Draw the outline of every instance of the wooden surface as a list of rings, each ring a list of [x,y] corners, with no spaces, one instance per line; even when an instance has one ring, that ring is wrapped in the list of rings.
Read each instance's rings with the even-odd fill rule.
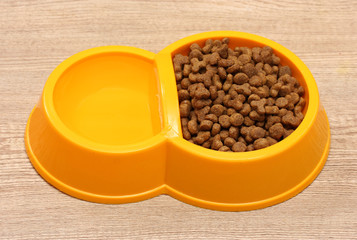
[[[301,1],[283,0],[235,1],[138,1],[106,1],[98,0],[86,1],[24,1],[0,0],[0,239],[206,239],[352,239],[357,237],[357,19],[357,1]],[[299,195],[281,204],[261,210],[246,212],[220,212],[202,209],[182,203],[168,196],[162,196],[138,203],[119,205],[96,204],[78,200],[60,192],[46,183],[32,167],[25,152],[23,136],[26,122],[31,110],[38,100],[46,80],[53,69],[66,58],[82,50],[103,45],[130,45],[156,52],[180,38],[193,34],[211,30],[231,30],[251,32],[271,39],[290,49],[304,61],[314,75],[318,85],[321,99],[329,118],[332,137],[330,154],[324,169],[315,181]]]

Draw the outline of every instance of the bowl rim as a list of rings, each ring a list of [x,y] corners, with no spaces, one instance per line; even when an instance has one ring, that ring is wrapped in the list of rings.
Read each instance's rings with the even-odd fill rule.
[[[278,51],[282,55],[293,63],[300,72],[302,76],[302,79],[306,84],[307,89],[305,91],[308,95],[308,99],[309,99],[304,119],[291,135],[285,139],[271,146],[261,149],[248,152],[242,152],[238,153],[234,152],[221,152],[211,149],[207,149],[189,142],[182,137],[181,123],[178,127],[178,137],[170,138],[173,143],[182,150],[187,151],[194,155],[213,161],[243,161],[262,160],[268,157],[271,157],[289,149],[299,142],[311,129],[317,117],[318,112],[320,108],[318,88],[312,74],[305,64],[292,52],[280,44],[264,37],[249,33],[233,31],[213,31],[195,34],[181,39],[171,44],[162,50],[159,54],[164,54],[169,55],[172,59],[172,55],[177,49],[182,48],[198,41],[208,39],[221,39],[225,37],[244,39],[250,41],[256,42],[260,44],[272,47],[274,51]],[[172,75],[174,79],[173,67],[172,69]],[[180,119],[178,119],[178,123],[180,123]],[[177,117],[179,118],[179,112]]]
[[[71,56],[59,64],[53,71],[48,78],[43,89],[42,97],[40,101],[44,110],[47,119],[58,134],[77,146],[85,149],[100,152],[116,153],[135,152],[151,148],[166,141],[165,134],[168,131],[161,121],[161,131],[150,137],[131,144],[112,145],[95,142],[82,136],[68,127],[59,116],[55,108],[53,96],[58,79],[69,69],[77,64],[86,60],[86,59],[110,53],[116,53],[123,54],[143,60],[151,63],[155,69],[156,65],[154,61],[155,54],[146,50],[128,46],[101,46],[82,51]],[[160,108],[162,104],[160,100]],[[161,115],[159,119],[163,119]]]

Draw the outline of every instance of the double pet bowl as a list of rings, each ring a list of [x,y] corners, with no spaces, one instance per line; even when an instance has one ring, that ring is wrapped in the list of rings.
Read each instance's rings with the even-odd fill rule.
[[[115,46],[100,47],[87,50],[74,55],[63,62],[52,72],[45,85],[41,99],[33,110],[27,124],[25,139],[27,153],[34,167],[43,178],[58,189],[72,196],[89,201],[104,203],[123,203],[140,201],[162,194],[167,194],[184,202],[201,207],[219,210],[234,211],[257,209],[276,204],[292,197],[301,191],[313,181],[322,169],[328,155],[330,140],[328,119],[320,102],[317,86],[311,73],[301,60],[286,48],[268,39],[247,33],[224,31],[216,31],[194,35],[180,40],[170,45],[157,54],[133,47]],[[237,46],[257,47],[270,46],[281,60],[281,64],[290,66],[294,75],[305,89],[306,106],[304,119],[298,128],[287,138],[272,146],[257,151],[238,153],[213,151],[193,144],[183,139],[181,130],[178,99],[172,58],[177,52],[187,56],[191,44],[195,42],[202,46],[207,39],[219,39],[230,37],[229,47],[233,48]]]

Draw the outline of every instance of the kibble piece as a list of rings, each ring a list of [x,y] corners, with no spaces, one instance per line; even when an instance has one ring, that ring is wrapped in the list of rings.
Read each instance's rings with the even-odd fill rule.
[[[181,88],[184,89],[188,89],[188,88],[191,84],[191,83],[188,78],[184,78],[183,80],[182,78],[181,84]]]
[[[183,89],[182,89],[178,91],[178,95],[179,99],[180,102],[184,100],[189,100],[190,98],[189,92],[187,90]]]
[[[249,77],[244,73],[237,73],[234,77],[233,79],[234,83],[240,85],[248,82],[249,81]]]
[[[231,125],[230,121],[230,117],[227,115],[223,115],[219,116],[219,121],[220,125],[224,128],[229,128]]]
[[[218,104],[216,104],[212,106],[210,110],[211,113],[216,115],[218,117],[222,115],[225,109],[222,105]]]
[[[290,68],[287,66],[282,66],[284,67],[280,67],[279,72],[279,77],[284,76],[286,74],[290,76],[291,76],[292,73]]]
[[[244,143],[240,142],[236,142],[232,147],[232,151],[235,152],[242,152],[246,151],[247,147]]]
[[[294,130],[292,129],[286,130],[288,129],[284,129],[284,133],[283,137],[284,139],[288,137],[291,133],[293,133]]]
[[[247,152],[252,151],[254,151],[255,150],[253,144],[249,144],[248,146],[247,144],[247,149],[246,150]]]
[[[221,140],[224,141],[228,136],[229,138],[229,132],[226,130],[222,130],[219,135],[220,135]]]
[[[244,125],[249,126],[250,126],[254,125],[255,121],[250,118],[249,116],[245,116],[244,119]]]
[[[243,116],[247,116],[250,112],[251,111],[251,107],[250,104],[246,103],[244,103],[242,109],[241,108],[240,112]]]
[[[294,129],[298,127],[302,120],[301,118],[294,116],[293,112],[289,111],[288,110],[287,114],[282,117],[282,122],[284,125],[285,126],[294,128]]]
[[[231,125],[236,127],[242,125],[244,121],[244,118],[242,114],[238,113],[235,113],[231,115],[229,119],[231,124]]]
[[[245,64],[242,68],[242,72],[244,73],[250,78],[258,73],[257,69],[256,69],[252,63],[249,63]]]
[[[198,132],[198,125],[196,120],[191,120],[189,121],[187,126],[190,133],[193,134],[197,134]]]
[[[258,87],[263,85],[263,79],[259,76],[256,75],[252,76],[249,80],[249,84],[252,86]]]
[[[252,138],[255,139],[261,138],[265,137],[265,130],[263,128],[259,127],[254,127],[251,131],[250,129],[250,133],[249,133]]]
[[[221,129],[221,125],[217,123],[214,123],[212,127],[211,134],[213,136],[218,135],[216,134],[220,133]]]
[[[232,138],[231,137],[227,137],[224,141],[224,145],[229,146],[227,147],[232,147],[235,143],[236,141]]]
[[[203,120],[202,122],[201,120],[200,126],[200,130],[203,131],[210,131],[212,127],[213,123],[212,121],[208,120]]]
[[[209,131],[200,131],[199,133],[198,131],[197,137],[195,139],[197,144],[201,144],[200,145],[209,139],[211,135]]]
[[[197,89],[196,88],[195,94],[195,98],[200,99],[206,99],[210,97],[210,93],[209,90],[205,89],[207,88],[201,87]],[[185,90],[180,90],[183,91],[187,91]],[[188,96],[188,91],[187,94]]]
[[[281,97],[277,99],[276,98],[275,105],[280,108],[285,108],[288,104],[289,103],[287,99],[283,97]]]
[[[269,144],[269,146],[276,144],[278,141],[271,137],[267,136],[266,138]]]
[[[254,145],[254,149],[257,150],[264,148],[269,146],[269,143],[267,139],[263,138],[258,138],[260,139],[255,140],[253,144]]]
[[[222,146],[222,147],[217,150],[219,151],[226,152],[230,151],[230,148],[226,146]]]
[[[229,137],[233,138],[233,139],[237,140],[239,135],[239,129],[237,127],[231,126],[229,129],[228,134],[229,132]]]
[[[281,123],[277,123],[275,124],[269,128],[269,135],[273,138],[277,140],[281,140],[280,139],[284,134],[284,128],[282,124]]]
[[[180,109],[180,116],[183,117],[188,117],[190,113],[191,107],[189,104],[185,104],[181,103],[179,107]]]
[[[268,114],[278,114],[279,112],[279,108],[276,106],[265,106],[265,113]]]
[[[230,116],[235,113],[236,113],[236,110],[233,108],[228,108],[227,111],[227,115]]]
[[[205,117],[206,120],[209,120],[213,122],[214,123],[218,122],[218,117],[216,115],[212,114],[207,114]]]
[[[225,68],[221,67],[218,67],[218,74],[220,78],[220,79],[225,80],[227,78],[227,74]]]

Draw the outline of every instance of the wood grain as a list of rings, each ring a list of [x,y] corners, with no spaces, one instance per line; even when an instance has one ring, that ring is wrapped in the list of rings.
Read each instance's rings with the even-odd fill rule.
[[[357,235],[357,17],[357,1],[310,1],[274,0],[243,1],[103,1],[99,0],[85,1],[48,1],[24,0],[20,1],[2,0],[0,4],[0,239],[222,239],[356,239]],[[23,135],[28,115],[40,96],[46,79],[54,68],[67,57],[88,48],[105,45],[130,45],[156,52],[178,39],[195,33],[212,30],[231,30],[251,32],[277,41],[294,52],[307,64],[318,84],[321,100],[328,114],[332,134],[331,151],[325,167],[314,183],[297,196],[281,204],[261,210],[246,212],[219,212],[202,209],[182,203],[168,196],[163,196],[137,203],[121,205],[105,205],[86,202],[67,196],[46,183],[31,166],[24,149]]]

